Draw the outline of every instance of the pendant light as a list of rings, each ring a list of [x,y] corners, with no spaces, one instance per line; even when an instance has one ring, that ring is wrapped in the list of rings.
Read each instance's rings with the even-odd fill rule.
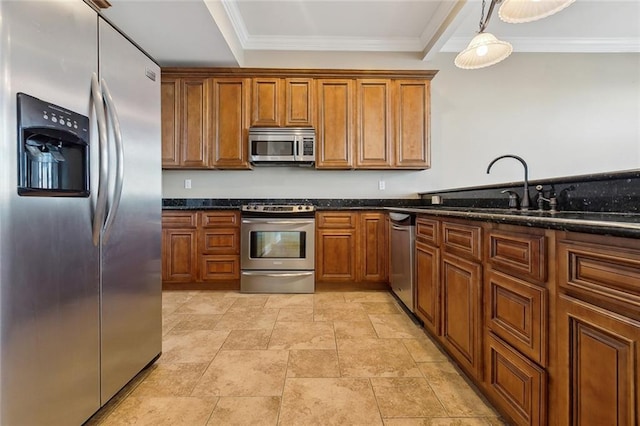
[[[457,67],[464,69],[478,69],[493,65],[505,59],[511,54],[513,49],[511,44],[505,41],[498,40],[493,34],[484,32],[491,16],[494,7],[497,2],[492,0],[486,18],[484,13],[485,7],[485,0],[482,0],[482,8],[478,34],[472,39],[466,49],[458,54],[454,62]]]
[[[502,21],[509,23],[523,23],[530,22],[550,16],[562,10],[571,4],[576,0],[503,0],[502,4],[498,11],[499,16]]]
[[[454,62],[457,67],[464,69],[477,69],[493,65],[507,58],[513,51],[512,45],[508,42],[499,40],[493,35],[485,31],[495,6],[501,4],[498,12],[500,19],[508,23],[523,23],[538,20],[554,14],[569,6],[574,0],[492,0],[485,17],[485,6],[486,0],[482,0],[482,7],[478,33],[464,50],[457,55]]]

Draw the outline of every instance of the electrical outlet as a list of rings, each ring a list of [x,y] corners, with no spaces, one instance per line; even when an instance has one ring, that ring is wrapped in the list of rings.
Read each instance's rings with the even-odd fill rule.
[[[379,186],[378,184],[379,190],[385,190],[386,186],[385,181],[381,179],[379,181]]]
[[[431,202],[433,205],[437,205],[442,204],[442,197],[438,195],[435,195],[431,196]]]
[[[187,189],[191,189],[192,187],[192,183],[191,179],[185,179],[184,182],[184,188]]]

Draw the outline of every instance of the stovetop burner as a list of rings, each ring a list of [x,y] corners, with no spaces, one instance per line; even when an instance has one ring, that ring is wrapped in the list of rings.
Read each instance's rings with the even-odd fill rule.
[[[315,210],[315,206],[309,204],[307,205],[288,205],[266,204],[251,204],[247,205],[242,205],[242,212],[261,213],[289,214],[308,213],[313,213]]]

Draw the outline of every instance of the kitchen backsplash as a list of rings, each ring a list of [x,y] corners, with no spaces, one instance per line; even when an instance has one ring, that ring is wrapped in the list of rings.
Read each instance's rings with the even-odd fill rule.
[[[558,199],[558,211],[578,211],[640,213],[640,170],[629,171],[587,175],[531,181],[529,185],[529,191],[531,202],[531,208],[537,209],[537,196],[536,185],[543,185],[545,196],[549,195],[549,190],[553,189]],[[461,207],[508,208],[508,196],[500,191],[511,190],[522,196],[523,188],[523,181],[501,185],[454,189],[443,191],[420,193],[425,205],[432,206],[432,196],[439,196],[442,200],[440,206]],[[548,209],[546,202],[544,207]]]

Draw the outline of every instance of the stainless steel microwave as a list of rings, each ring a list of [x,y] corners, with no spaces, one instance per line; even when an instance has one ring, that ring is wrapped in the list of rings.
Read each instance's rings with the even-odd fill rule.
[[[315,130],[312,128],[280,128],[254,127],[249,129],[249,144],[250,162],[256,165],[313,165],[315,161]]]

